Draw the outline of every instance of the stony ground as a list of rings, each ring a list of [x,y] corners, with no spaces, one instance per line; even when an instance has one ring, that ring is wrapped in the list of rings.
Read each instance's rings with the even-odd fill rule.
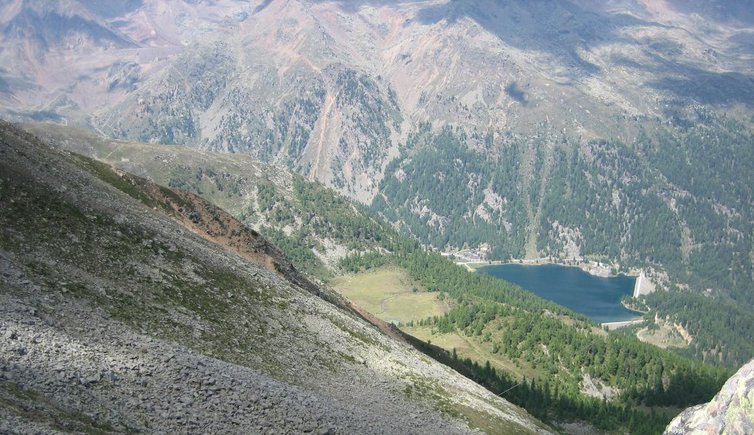
[[[92,312],[90,307],[58,300],[49,300],[68,321],[51,318],[23,301],[4,294],[1,299],[0,348],[0,379],[3,384],[0,431],[27,433],[53,429],[83,431],[187,431],[197,433],[246,432],[269,433],[393,433],[405,431],[419,433],[465,431],[435,413],[418,407],[405,415],[394,410],[382,409],[379,400],[371,406],[339,400],[277,381],[259,371],[214,359],[177,345],[133,332]],[[393,418],[386,420],[379,413],[393,410]],[[83,326],[79,319],[87,319]]]
[[[0,124],[0,433],[88,432],[275,433],[469,433],[481,421],[499,433],[546,433],[549,429],[521,410],[368,323],[327,289],[310,286],[264,241],[242,231],[207,204],[201,205],[113,172],[107,167],[52,149],[8,124]],[[146,194],[157,191],[193,209],[181,211],[192,220],[187,221],[160,198]],[[222,246],[217,240],[248,240],[248,246]],[[219,234],[225,227],[235,238]]]

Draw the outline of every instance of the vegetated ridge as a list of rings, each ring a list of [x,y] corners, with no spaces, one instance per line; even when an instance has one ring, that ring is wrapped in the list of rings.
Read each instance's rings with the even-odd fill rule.
[[[328,279],[336,271],[338,261],[352,252],[367,252],[391,245],[399,236],[390,226],[372,215],[367,208],[316,182],[310,182],[282,167],[265,164],[244,155],[200,151],[186,148],[108,139],[82,130],[45,123],[31,123],[23,126],[50,144],[112,164],[122,170],[148,179],[158,184],[192,192],[221,207],[247,226],[256,230],[279,246],[299,269],[317,278]]]

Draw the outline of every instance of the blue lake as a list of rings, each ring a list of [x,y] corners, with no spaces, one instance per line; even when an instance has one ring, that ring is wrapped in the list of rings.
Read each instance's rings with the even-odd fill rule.
[[[503,265],[486,266],[478,269],[479,272],[488,274],[516,284],[544,298],[583,314],[600,323],[627,320],[639,315],[623,307],[620,301],[623,295],[632,295],[636,277],[622,275],[606,278],[594,276],[578,268],[555,265],[531,265],[507,264]]]

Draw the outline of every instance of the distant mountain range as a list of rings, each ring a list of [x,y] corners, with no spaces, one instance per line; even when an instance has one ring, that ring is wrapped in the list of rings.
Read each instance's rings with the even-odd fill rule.
[[[251,154],[259,159],[280,162],[368,202],[376,195],[386,166],[419,123],[458,126],[469,132],[501,131],[516,134],[554,133],[579,138],[636,139],[640,126],[657,126],[674,120],[680,110],[701,104],[748,121],[754,96],[751,1],[700,2],[632,0],[601,2],[582,0],[515,1],[301,1],[118,1],[107,5],[92,1],[13,1],[0,4],[2,102],[6,116],[47,119],[87,126],[113,136],[151,142],[172,143]]]

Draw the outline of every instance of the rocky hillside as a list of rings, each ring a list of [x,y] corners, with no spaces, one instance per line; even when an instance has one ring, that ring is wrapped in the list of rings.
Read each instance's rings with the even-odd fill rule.
[[[415,285],[439,294],[406,292],[419,298],[407,302],[413,319],[429,325],[432,321],[447,334],[457,328],[458,336],[452,347],[473,339],[471,347],[488,353],[469,355],[475,361],[452,357],[450,346],[443,350],[408,337],[424,351],[500,394],[520,382],[523,375],[528,380],[505,396],[551,424],[561,427],[574,419],[604,431],[619,430],[641,433],[660,432],[671,419],[645,414],[647,407],[674,406],[681,408],[710,399],[730,373],[685,360],[624,337],[610,336],[586,319],[540,299],[523,290],[493,278],[480,282],[482,275],[470,273],[438,255],[432,256],[416,243],[397,235],[385,224],[369,216],[369,210],[316,183],[307,182],[281,168],[268,167],[245,156],[205,152],[180,147],[141,144],[101,138],[79,130],[43,124],[24,126],[57,147],[110,162],[117,168],[140,174],[165,184],[181,186],[231,211],[264,234],[283,235],[281,247],[311,274],[328,279],[330,275],[309,267],[311,263],[303,254],[341,259],[333,270],[337,274],[388,263],[410,275]],[[123,174],[123,178],[142,192],[183,225],[269,269],[282,271],[308,289],[312,287],[280,258],[280,254],[218,209],[202,202],[194,194],[158,188],[142,179]],[[455,314],[425,319],[423,302],[436,299],[447,301]],[[609,403],[581,393],[582,384],[605,386],[610,392]],[[406,283],[382,281],[382,287],[402,286]],[[373,300],[383,290],[376,286],[367,300]],[[586,361],[572,358],[589,352],[593,359]],[[105,167],[95,161],[85,160],[92,169]],[[332,295],[320,293],[337,303]],[[359,310],[360,315],[371,318],[369,314]],[[484,360],[493,362],[488,370]],[[374,307],[366,301],[364,308]],[[403,332],[417,333],[409,328]]]
[[[750,361],[728,380],[718,395],[710,403],[689,408],[673,420],[666,430],[666,435],[676,435],[694,433],[743,434],[754,433],[754,361]]]
[[[165,431],[288,433],[460,433],[482,424],[504,433],[547,432],[547,428],[520,410],[442,365],[435,363],[366,321],[329,290],[311,285],[272,245],[221,210],[194,195],[163,188],[87,158],[51,148],[29,134],[7,124],[0,125],[0,287],[0,432],[62,432]]]

